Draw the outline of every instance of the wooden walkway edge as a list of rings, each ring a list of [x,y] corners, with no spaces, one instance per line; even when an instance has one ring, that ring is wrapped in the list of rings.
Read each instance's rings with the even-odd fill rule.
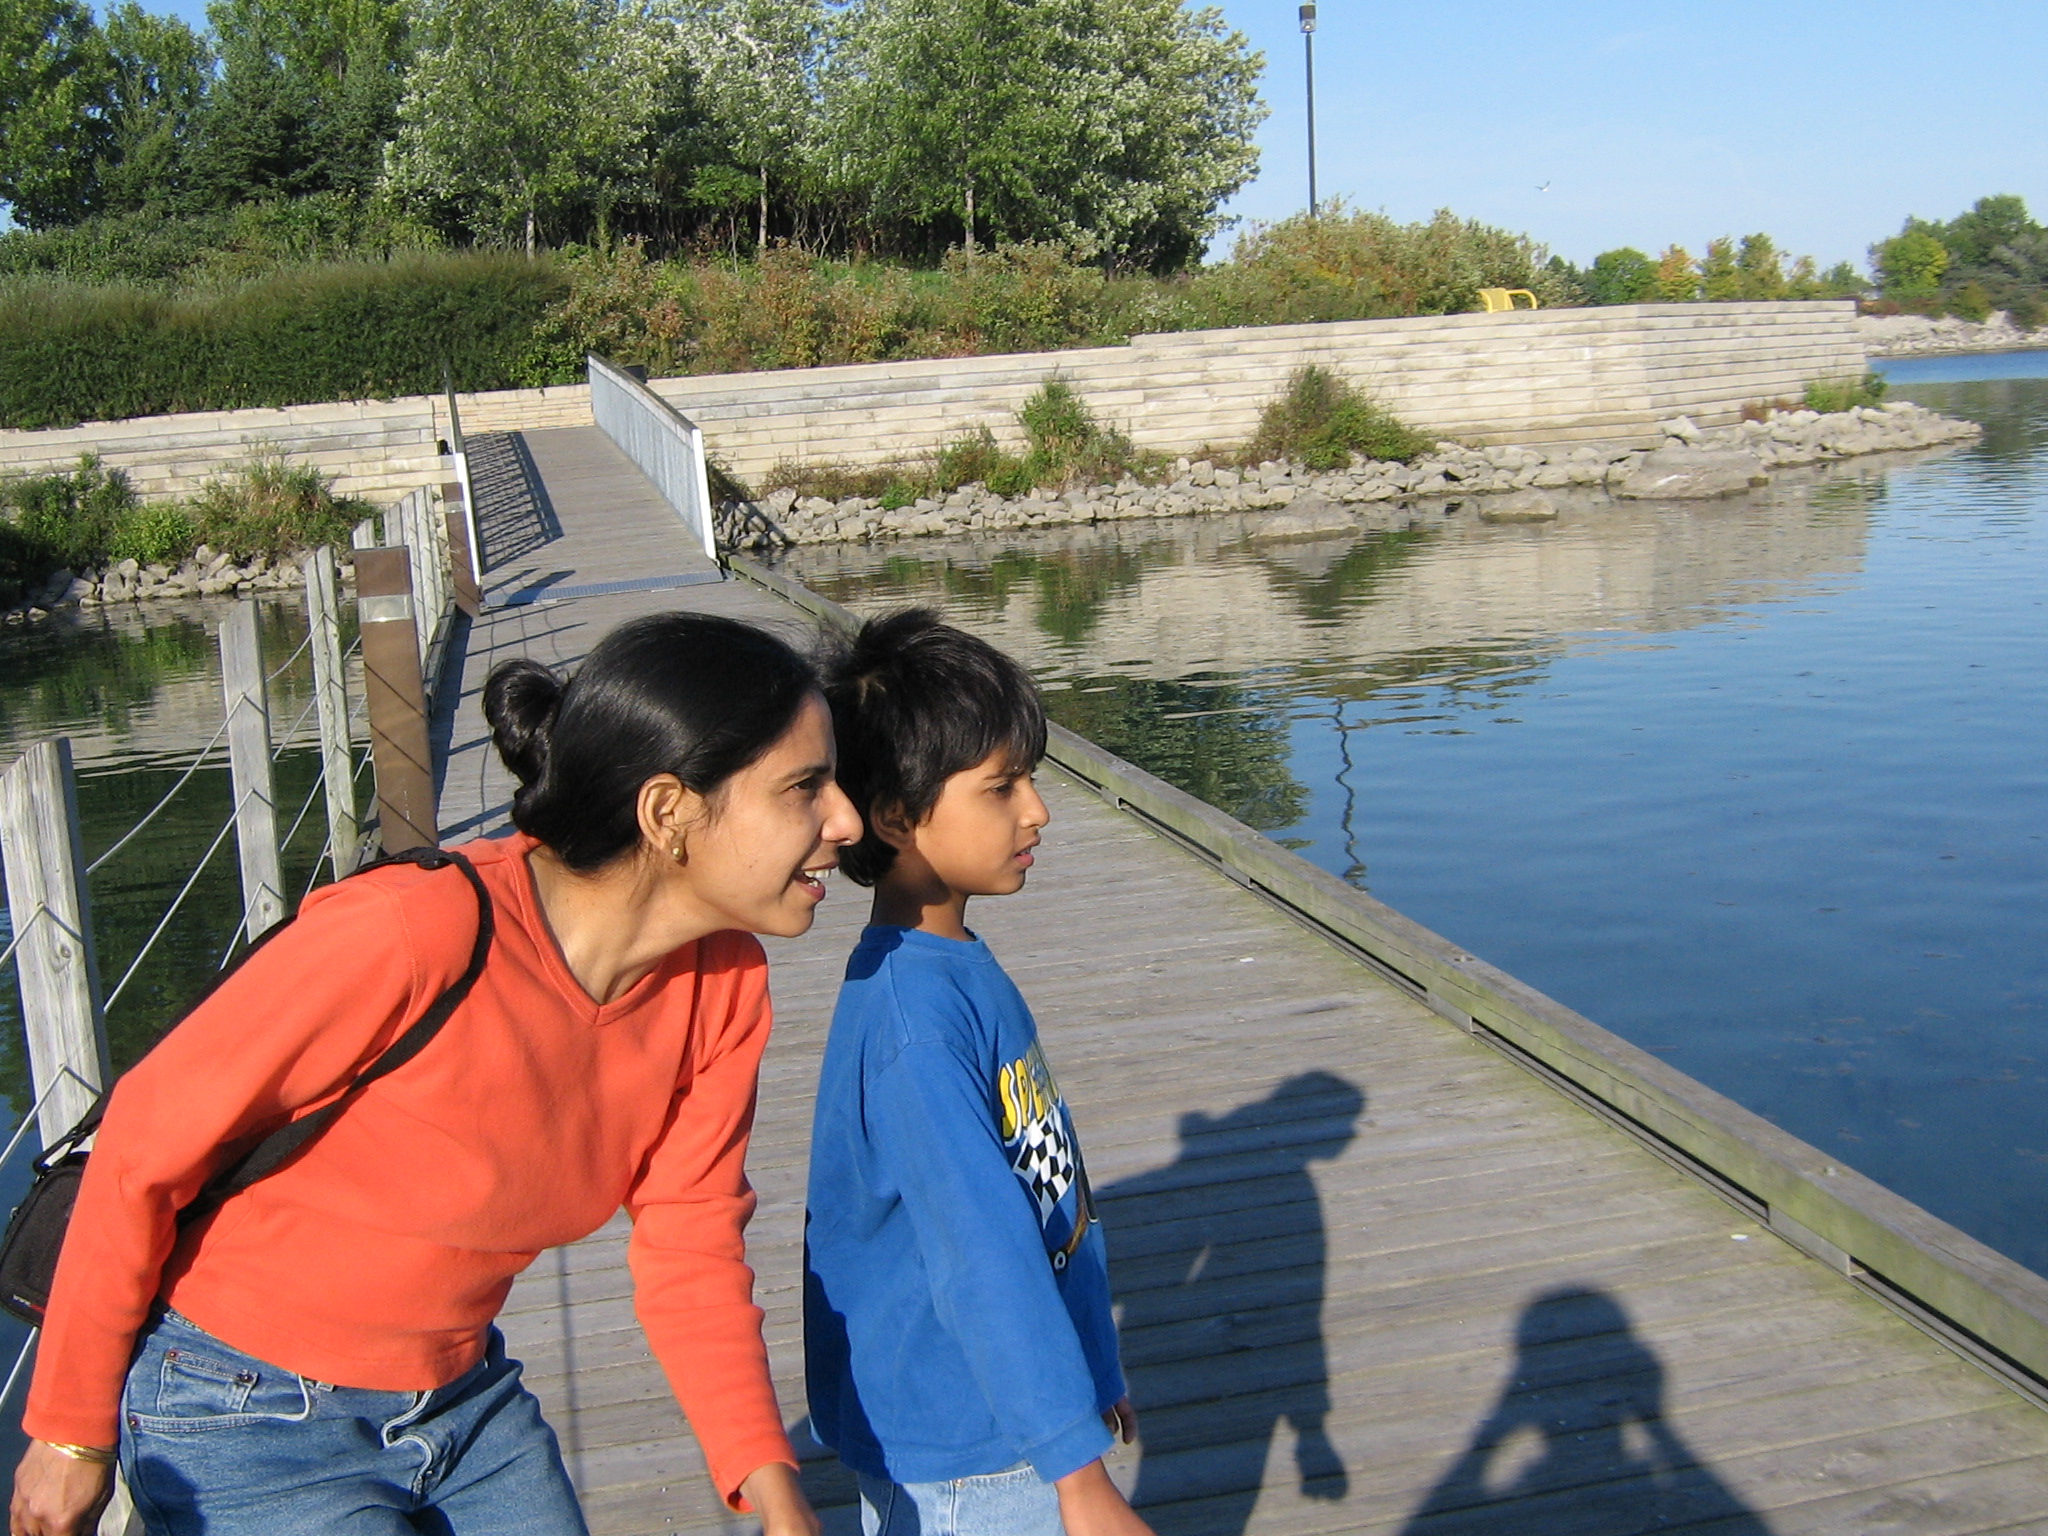
[[[1500,1533],[1907,1533],[2048,1531],[2048,1415],[1896,1314],[1881,1297],[1791,1246],[1780,1210],[1828,1242],[1824,1204],[1793,1205],[1798,1173],[1902,1243],[1931,1241],[1878,1191],[1777,1149],[1787,1184],[1755,1172],[1718,1192],[1672,1165],[1698,1159],[1687,1124],[1727,1119],[1660,1063],[1613,1076],[1609,1098],[1568,1081],[1610,1036],[1384,910],[1347,932],[1314,903],[1359,894],[1206,823],[1214,813],[1064,737],[1044,778],[1054,821],[1027,892],[976,906],[976,921],[1031,1001],[1086,1145],[1109,1236],[1126,1361],[1145,1436],[1116,1466],[1162,1536],[1237,1536],[1247,1532]],[[620,1224],[542,1259],[517,1287],[503,1325],[558,1428],[597,1533],[749,1529],[721,1508],[633,1320]],[[777,1015],[750,1167],[762,1201],[750,1238],[779,1392],[801,1428],[800,1249],[806,1141],[818,1057],[842,961],[865,914],[864,894],[840,888],[806,940],[771,946]],[[571,664],[604,629],[635,612],[680,605],[784,622],[790,610],[761,587],[735,582],[489,610],[478,622],[455,690],[442,825],[455,837],[501,829],[508,783],[490,767],[474,702],[489,662],[511,653]],[[616,508],[549,474],[545,495],[562,527],[519,561],[570,588],[668,567],[682,530],[620,520]],[[2037,1278],[1963,1238],[1947,1259],[2031,1316]],[[821,1451],[806,1472],[832,1531],[856,1530],[847,1481]],[[526,435],[537,466],[560,459],[538,433]],[[1554,1086],[1604,1104],[1603,1120]]]

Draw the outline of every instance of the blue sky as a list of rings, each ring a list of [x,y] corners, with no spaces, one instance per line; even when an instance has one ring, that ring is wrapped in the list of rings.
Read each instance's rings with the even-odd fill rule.
[[[1894,232],[1908,213],[1947,218],[1988,192],[2019,192],[2039,218],[2048,212],[2048,91],[2039,61],[2048,56],[2048,4],[1872,1],[1855,4],[1724,0],[1709,6],[1570,0],[1538,7],[1495,0],[1445,0],[1399,5],[1383,0],[1323,0],[1316,43],[1320,191],[1409,221],[1442,207],[1528,233],[1578,262],[1623,243],[1653,252],[1676,240],[1697,254],[1711,236],[1766,231],[1791,251],[1862,264],[1869,242]],[[1224,0],[1224,16],[1268,56],[1262,172],[1228,210],[1253,220],[1283,217],[1306,203],[1301,44],[1294,0]],[[181,0],[170,8],[203,26],[203,0]]]

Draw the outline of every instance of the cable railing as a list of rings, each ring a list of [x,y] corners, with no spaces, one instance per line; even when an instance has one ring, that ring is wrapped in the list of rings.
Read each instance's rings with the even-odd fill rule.
[[[87,862],[68,738],[36,741],[0,774],[0,854],[4,854],[7,910],[18,919],[0,955],[0,967],[15,965],[32,1103],[0,1160],[15,1154],[33,1126],[47,1148],[74,1126],[110,1077],[104,1016],[116,1006],[138,1007],[139,982],[165,965],[207,964],[216,939],[186,939],[220,889],[219,858],[232,840],[239,854],[240,906],[220,966],[282,919],[323,881],[347,875],[382,841],[399,848],[433,832],[431,809],[395,820],[389,805],[394,764],[418,760],[417,741],[392,746],[391,679],[413,666],[412,727],[424,737],[426,684],[449,654],[458,606],[447,514],[437,513],[431,492],[417,492],[385,515],[381,542],[373,529],[357,533],[357,634],[343,646],[340,575],[334,550],[317,550],[305,562],[308,628],[286,657],[265,662],[255,603],[236,602],[220,626],[223,719],[149,807]],[[167,826],[189,826],[194,797],[213,794],[200,770],[224,766],[230,790],[226,815],[193,838],[190,863],[176,858],[162,885],[176,888],[162,908],[141,917],[149,932],[120,962],[118,980],[103,990],[92,917],[91,885],[128,872],[141,852],[159,853]],[[314,770],[297,807],[279,803],[277,773],[291,752],[314,747]],[[312,688],[302,704],[293,683],[292,719],[278,731],[271,722],[272,691],[310,660]],[[295,877],[287,901],[284,859],[302,857],[323,800],[325,825],[302,886]],[[34,1346],[32,1337],[0,1386],[0,1407],[10,1401]],[[294,795],[303,780],[287,765]],[[377,810],[364,815],[366,792]]]

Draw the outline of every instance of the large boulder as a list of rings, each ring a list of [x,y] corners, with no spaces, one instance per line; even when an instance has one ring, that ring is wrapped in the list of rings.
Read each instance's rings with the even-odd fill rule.
[[[1649,453],[1613,487],[1615,496],[1630,499],[1704,499],[1738,494],[1769,483],[1769,475],[1759,458],[1740,450],[1717,450],[1668,445]]]

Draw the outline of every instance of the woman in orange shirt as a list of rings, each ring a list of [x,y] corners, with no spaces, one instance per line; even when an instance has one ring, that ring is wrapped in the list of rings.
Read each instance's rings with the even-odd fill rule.
[[[665,614],[628,623],[600,644],[566,686],[536,663],[510,662],[488,680],[485,707],[499,752],[519,780],[511,835],[465,848],[490,897],[496,930],[479,979],[424,1051],[351,1097],[330,1127],[281,1170],[181,1224],[209,1177],[275,1127],[332,1101],[466,969],[478,931],[478,899],[458,870],[393,866],[328,886],[117,1084],[80,1192],[45,1322],[10,1517],[13,1536],[77,1536],[104,1502],[116,1453],[147,1528],[161,1536],[575,1536],[585,1528],[554,1440],[492,1323],[515,1277],[541,1250],[585,1236],[626,1207],[637,1313],[729,1503],[758,1511],[768,1536],[815,1536],[771,1383],[742,1235],[754,1202],[743,1169],[770,1009],[759,933],[793,936],[809,928],[827,874],[861,823],[835,781],[831,725],[808,662],[766,632],[719,618]]]

